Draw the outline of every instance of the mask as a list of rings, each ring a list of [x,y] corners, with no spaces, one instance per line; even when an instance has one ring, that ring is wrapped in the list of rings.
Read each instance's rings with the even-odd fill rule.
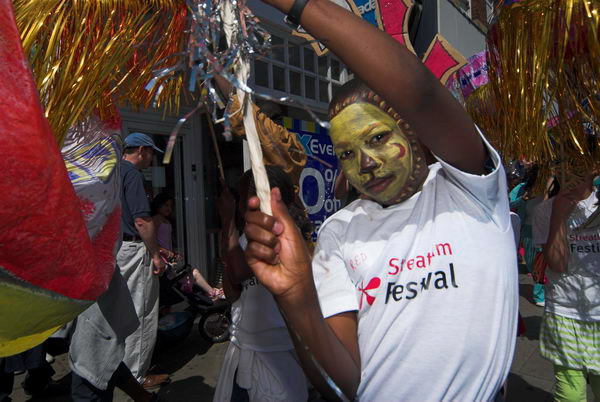
[[[427,174],[426,164],[421,150],[413,135],[407,136],[392,117],[374,105],[365,102],[351,104],[343,109],[332,119],[330,132],[336,154],[343,170],[350,183],[363,194],[384,205],[395,204],[413,195],[419,188]]]

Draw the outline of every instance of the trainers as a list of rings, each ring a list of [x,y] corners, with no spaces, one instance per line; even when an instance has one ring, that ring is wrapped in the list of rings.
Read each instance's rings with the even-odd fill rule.
[[[538,301],[540,302],[535,302],[535,305],[541,307],[545,307],[545,301]]]

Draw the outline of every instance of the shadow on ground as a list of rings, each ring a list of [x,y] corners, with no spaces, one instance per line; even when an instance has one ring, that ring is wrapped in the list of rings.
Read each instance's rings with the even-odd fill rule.
[[[528,339],[533,340],[539,340],[540,329],[541,325],[542,317],[538,316],[530,316],[528,317],[523,317],[526,329],[525,335]]]
[[[552,394],[542,389],[536,387],[530,384],[521,377],[511,372],[508,377],[508,392],[506,402],[520,402],[524,401],[531,402],[543,402],[552,400]]]
[[[204,377],[200,376],[193,376],[173,382],[159,392],[159,395],[165,400],[170,402],[185,401],[192,401],[211,400],[214,395],[215,389],[204,382]]]
[[[196,323],[195,322],[191,332],[183,341],[173,345],[158,341],[154,355],[152,373],[165,373],[172,374],[178,371],[193,359],[196,355],[203,355],[207,353],[213,345],[200,336]]]

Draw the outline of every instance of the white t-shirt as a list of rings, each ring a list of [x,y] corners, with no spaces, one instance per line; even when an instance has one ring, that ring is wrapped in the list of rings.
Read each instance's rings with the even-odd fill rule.
[[[264,286],[260,284],[256,278],[252,277],[242,283],[243,289],[239,299],[233,303],[231,312],[232,316],[231,341],[240,348],[260,352],[276,352],[292,350],[294,347],[281,314],[273,297]],[[244,250],[248,242],[244,234],[240,238],[240,244]]]
[[[485,176],[467,174],[441,161],[432,165],[423,190],[404,202],[387,208],[369,200],[357,200],[328,219],[321,227],[313,261],[313,272],[322,311],[325,317],[349,311],[358,311],[358,336],[361,358],[361,381],[357,396],[364,401],[428,401],[451,400],[469,401],[494,399],[509,371],[515,346],[518,297],[517,263],[513,233],[510,221],[505,175],[497,153],[486,143],[497,169]]]
[[[577,230],[596,209],[597,198],[594,192],[587,199],[580,201],[571,214],[567,223],[567,238],[570,255],[566,273],[558,273],[549,269],[545,270],[549,281],[546,285],[545,302],[545,310],[551,313],[583,321],[600,321],[600,225],[581,230]],[[541,204],[536,208],[533,229],[533,240],[536,245],[542,245],[546,243],[548,238],[553,202],[553,198]]]

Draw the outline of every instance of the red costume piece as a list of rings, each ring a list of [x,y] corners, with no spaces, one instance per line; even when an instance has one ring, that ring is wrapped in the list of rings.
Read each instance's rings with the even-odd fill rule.
[[[23,52],[10,0],[0,0],[0,146],[3,156],[0,160],[0,170],[4,173],[0,185],[0,270],[29,284],[70,298],[94,301],[107,287],[114,268],[111,263],[99,265],[92,246],[81,211],[81,205],[70,181],[56,141],[52,134],[39,102],[37,90]]]

